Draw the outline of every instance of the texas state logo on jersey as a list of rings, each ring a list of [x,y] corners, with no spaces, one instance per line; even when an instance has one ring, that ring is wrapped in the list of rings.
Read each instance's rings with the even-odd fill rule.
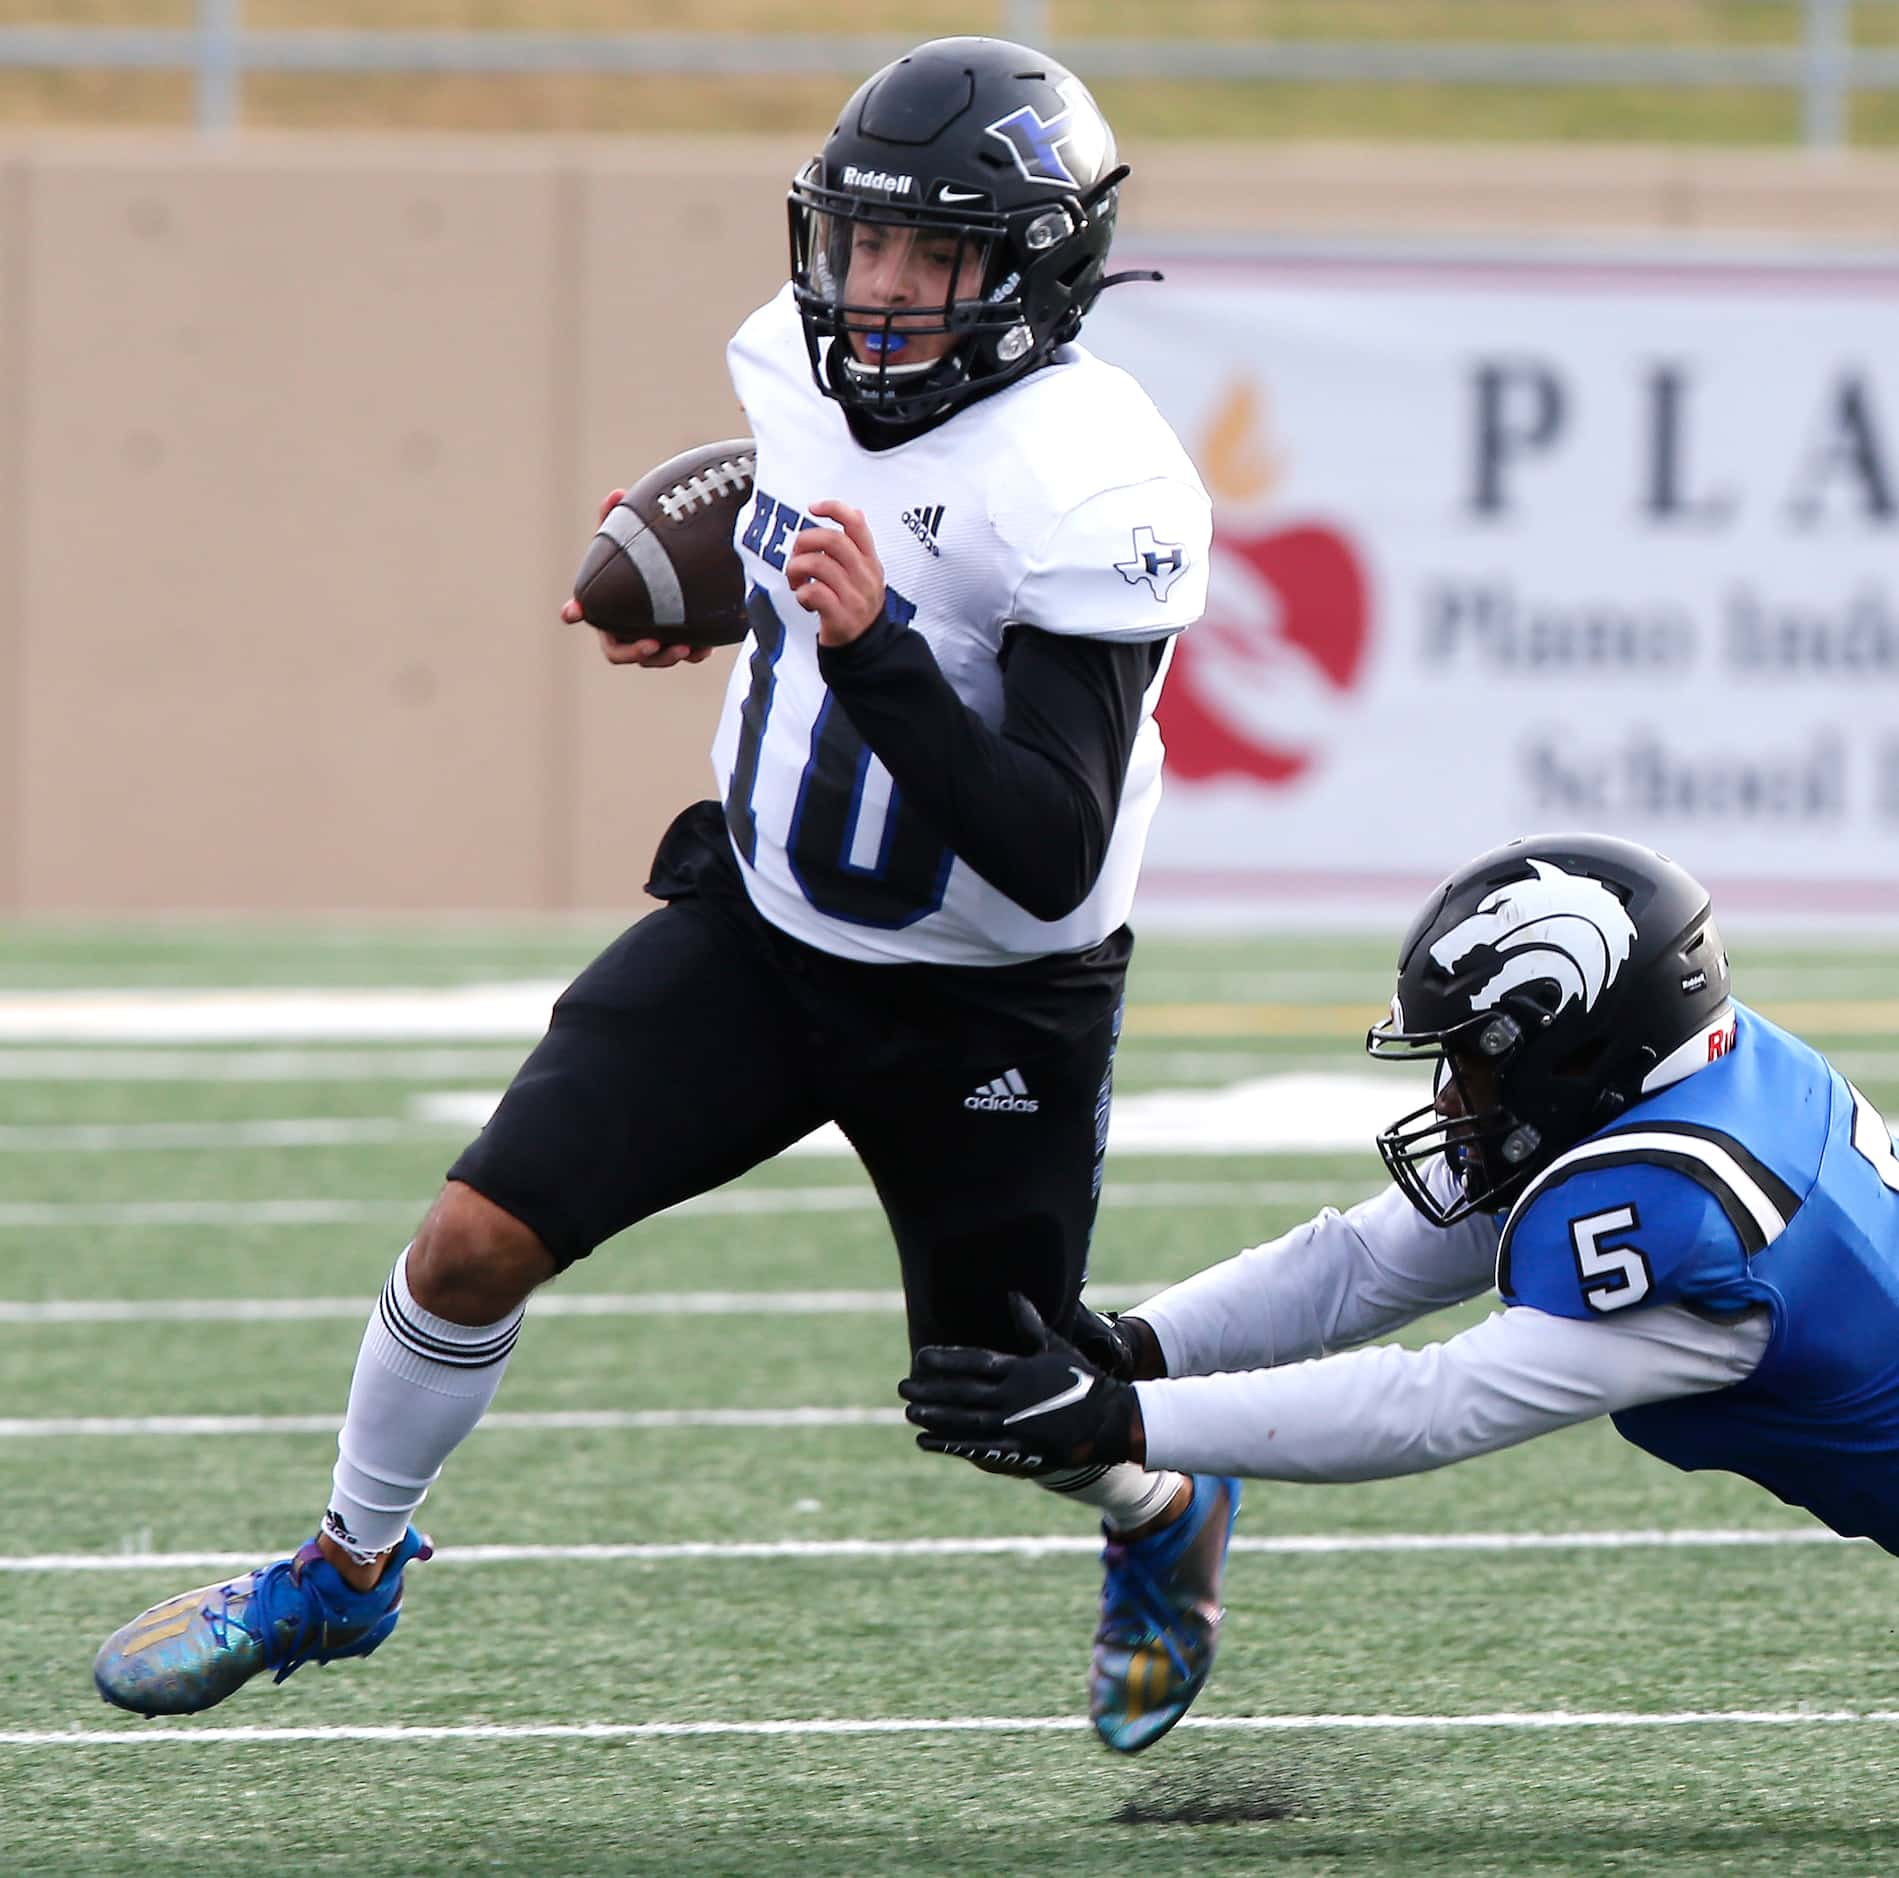
[[[730,833],[750,897],[762,915],[801,940],[836,955],[868,961],[995,965],[1094,945],[1126,920],[1159,790],[1163,746],[1153,716],[1167,660],[1149,687],[1107,856],[1094,890],[1074,913],[1055,922],[1037,919],[964,866],[909,806],[819,676],[815,618],[792,599],[783,564],[813,502],[835,497],[864,511],[885,571],[890,616],[924,637],[946,679],[968,707],[993,728],[1003,716],[999,653],[1011,622],[1098,639],[1168,640],[1200,616],[1207,587],[1210,503],[1187,454],[1135,380],[1078,348],[913,440],[875,453],[855,443],[839,406],[816,389],[789,287],[741,327],[727,351],[731,375],[757,447],[756,493],[736,524],[753,628],[733,671],[711,755]]]

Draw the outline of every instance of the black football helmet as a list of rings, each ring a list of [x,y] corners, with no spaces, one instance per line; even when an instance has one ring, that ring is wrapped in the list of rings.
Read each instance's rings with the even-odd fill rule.
[[[1636,843],[1600,834],[1527,837],[1485,854],[1462,867],[1434,892],[1403,938],[1390,1016],[1366,1035],[1372,1057],[1434,1062],[1434,1101],[1402,1116],[1376,1138],[1395,1183],[1427,1218],[1443,1226],[1482,1210],[1501,1210],[1554,1158],[1649,1094],[1710,1061],[1728,1042],[1729,967],[1705,889],[1675,862]],[[1456,1174],[1457,1194],[1443,1204],[1425,1186],[1425,1172],[1442,1155]],[[1449,1080],[1456,1097],[1439,1104]]]
[[[792,282],[817,385],[856,417],[890,428],[924,426],[1037,367],[1074,334],[1098,294],[1113,280],[1103,275],[1125,166],[1117,165],[1113,135],[1086,88],[1067,69],[1031,49],[1001,39],[958,37],[931,41],[873,75],[848,101],[828,141],[795,180],[789,196]],[[915,297],[898,306],[873,287],[877,263],[915,254],[930,263],[909,275]],[[948,334],[955,343],[913,362],[903,356],[921,340]]]

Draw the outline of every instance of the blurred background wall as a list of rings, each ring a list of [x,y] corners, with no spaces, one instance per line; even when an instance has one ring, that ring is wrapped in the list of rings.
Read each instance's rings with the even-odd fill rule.
[[[721,358],[725,335],[784,278],[783,188],[853,81],[789,64],[786,79],[575,75],[494,92],[508,80],[259,75],[223,101],[237,128],[197,132],[189,73],[119,72],[125,91],[37,86],[32,68],[0,72],[0,914],[179,909],[558,909],[631,903],[664,820],[711,784],[704,753],[729,656],[668,674],[615,671],[555,616],[603,491],[685,445],[740,429]],[[1764,127],[1741,85],[1733,118],[1708,120],[1710,89],[1590,89],[1599,113],[1575,131],[1576,92],[1516,85],[1467,93],[1427,72],[1418,82],[1219,85],[1122,77],[1097,87],[1135,165],[1121,246],[1254,256],[1292,242],[1398,255],[1434,246],[1531,255],[1558,243],[1679,253],[1746,246],[1786,255],[1899,255],[1899,166],[1884,92],[1814,149],[1812,106],[1789,84]],[[1641,37],[1683,15],[1716,51],[1764,12],[1797,29],[1802,9],[1603,5],[1597,26]],[[1088,19],[1107,32],[1267,34],[1301,9],[1229,6]],[[924,8],[913,33],[1011,24],[994,8]],[[563,126],[678,119],[728,128],[583,135]],[[1358,24],[1436,23],[1444,7],[1356,9]],[[620,31],[639,7],[533,24]],[[1490,26],[1537,37],[1539,10],[1503,7]],[[347,15],[341,4],[288,10],[299,27]],[[811,9],[778,7],[765,25],[809,26]],[[1088,75],[1087,41],[1058,45]]]

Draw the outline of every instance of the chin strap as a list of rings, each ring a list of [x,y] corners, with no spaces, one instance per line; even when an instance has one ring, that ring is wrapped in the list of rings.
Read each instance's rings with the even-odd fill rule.
[[[1106,290],[1117,285],[1138,282],[1159,283],[1164,277],[1160,272],[1152,270],[1127,270],[1107,276],[1096,283],[1084,302],[1072,306],[1062,325],[1053,335],[1053,344],[1060,345],[1072,341],[1080,331],[1083,321]]]
[[[1086,304],[1076,309],[1077,322],[1090,310],[1101,293],[1114,286],[1132,282],[1160,282],[1164,277],[1160,272],[1152,270],[1127,270],[1107,276],[1098,282],[1088,297]],[[1101,202],[1115,192],[1131,173],[1130,167],[1124,164],[1118,166],[1103,177],[1081,198],[1081,207],[1091,218]]]

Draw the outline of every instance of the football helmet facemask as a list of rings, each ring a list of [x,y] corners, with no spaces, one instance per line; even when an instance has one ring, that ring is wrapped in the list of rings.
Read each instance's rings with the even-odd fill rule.
[[[1431,1063],[1434,1100],[1400,1117],[1376,1138],[1393,1180],[1425,1217],[1440,1225],[1506,1206],[1556,1157],[1642,1099],[1720,1056],[1733,1036],[1728,963],[1705,890],[1685,870],[1651,849],[1612,837],[1584,834],[1531,837],[1491,851],[1458,870],[1436,890],[1403,939],[1391,1015],[1366,1034],[1372,1057]],[[1448,1201],[1431,1192],[1425,1175],[1442,1158],[1455,1176]]]
[[[1063,67],[1024,46],[991,38],[953,38],[930,42],[875,74],[851,97],[828,141],[794,181],[789,198],[792,283],[816,383],[855,416],[892,428],[926,425],[1035,368],[1074,335],[1096,296],[1117,278],[1103,275],[1125,168],[1116,164],[1113,134],[1083,84]]]

